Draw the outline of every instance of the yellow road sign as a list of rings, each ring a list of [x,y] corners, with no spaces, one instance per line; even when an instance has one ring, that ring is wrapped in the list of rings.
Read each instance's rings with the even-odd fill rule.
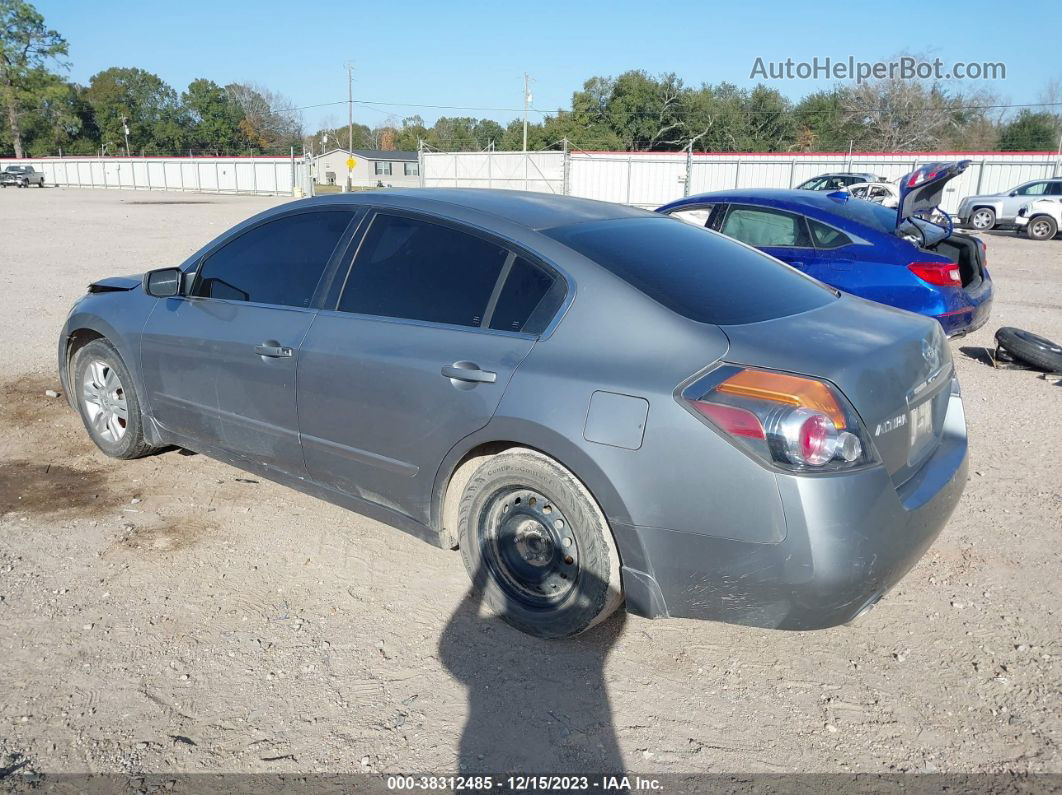
[[[349,170],[353,170],[356,164],[356,160],[352,157],[347,159],[346,164]]]

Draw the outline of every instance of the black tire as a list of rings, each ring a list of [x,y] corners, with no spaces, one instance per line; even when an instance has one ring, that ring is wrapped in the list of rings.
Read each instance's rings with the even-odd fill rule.
[[[475,590],[492,610],[517,629],[534,636],[554,639],[576,636],[607,618],[622,602],[619,556],[608,523],[593,497],[574,475],[543,453],[523,448],[516,448],[486,459],[472,474],[459,500],[458,525],[461,555]]]
[[[969,218],[968,225],[972,228],[981,231],[987,231],[992,229],[996,224],[996,214],[991,208],[983,207],[974,209]]]
[[[77,351],[72,362],[69,387],[76,400],[77,407],[87,431],[98,448],[108,456],[121,459],[134,459],[151,453],[155,448],[144,439],[143,419],[134,382],[119,354],[109,342],[99,339],[88,343]],[[88,383],[89,369],[97,366],[100,377],[92,376],[92,382],[98,382],[99,389]],[[118,409],[124,406],[125,418],[119,416]],[[89,400],[90,393],[95,395],[95,400]],[[107,421],[108,416],[113,418],[113,423]]]
[[[1030,239],[1039,241],[1050,240],[1054,238],[1058,231],[1058,226],[1056,221],[1050,215],[1038,215],[1029,219],[1026,228],[1026,234]]]
[[[1044,338],[1027,331],[1011,327],[1003,327],[997,330],[995,336],[997,343],[1015,358],[1034,367],[1053,373],[1062,373],[1062,347]]]

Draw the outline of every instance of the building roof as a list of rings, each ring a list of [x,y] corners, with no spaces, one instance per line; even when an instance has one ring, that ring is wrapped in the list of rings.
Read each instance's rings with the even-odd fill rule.
[[[323,157],[331,154],[335,152],[341,152],[368,160],[414,161],[418,159],[418,153],[414,151],[388,150],[366,150],[362,149],[348,150],[344,148],[334,148],[314,157]]]

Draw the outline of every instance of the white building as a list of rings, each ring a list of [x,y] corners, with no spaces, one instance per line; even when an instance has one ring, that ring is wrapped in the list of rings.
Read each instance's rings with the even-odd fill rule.
[[[333,149],[313,158],[313,174],[316,184],[333,184],[341,186],[345,183],[348,175],[347,160],[352,156],[356,164],[350,174],[352,187],[415,187],[420,185],[418,152],[409,151],[355,150],[351,152],[345,149]]]

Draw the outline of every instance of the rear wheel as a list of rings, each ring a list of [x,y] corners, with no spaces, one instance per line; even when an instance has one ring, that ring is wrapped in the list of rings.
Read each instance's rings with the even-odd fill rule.
[[[995,212],[989,208],[979,208],[971,214],[969,221],[970,225],[973,229],[983,231],[990,230],[995,226],[996,220]]]
[[[529,634],[546,638],[562,638],[577,635],[607,618],[622,602],[619,559],[608,523],[591,495],[574,475],[542,453],[518,448],[487,459],[474,471],[461,496],[458,518],[461,554],[475,589],[492,610],[513,626]]]
[[[118,353],[111,344],[102,339],[93,341],[79,349],[75,355],[69,386],[76,396],[78,409],[87,430],[94,443],[107,455],[115,458],[130,459],[145,455],[155,449],[145,439],[143,433],[143,420],[133,380]]]
[[[1042,215],[1031,218],[1026,227],[1028,238],[1040,241],[1052,239],[1057,233],[1058,229],[1058,225],[1052,217],[1047,215]]]

